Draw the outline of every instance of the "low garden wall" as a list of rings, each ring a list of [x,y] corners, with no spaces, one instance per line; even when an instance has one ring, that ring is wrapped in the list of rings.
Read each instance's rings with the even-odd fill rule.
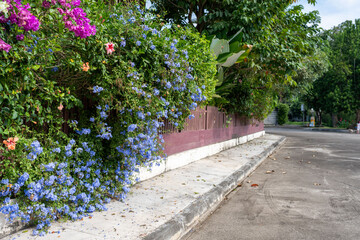
[[[170,132],[164,134],[165,146],[165,154],[170,155],[188,150],[205,146],[245,136],[259,132],[264,131],[264,122],[252,121],[244,117],[233,114],[228,116],[224,113],[219,111],[216,107],[208,106],[202,109],[198,109],[192,112],[195,117],[195,119],[188,120],[185,128],[181,131],[175,131],[166,123],[163,130],[165,132]]]
[[[157,176],[164,172],[184,166],[193,162],[247,142],[264,135],[265,134],[263,122],[254,121],[247,118],[236,115],[227,115],[216,108],[217,107],[208,106],[204,108],[199,108],[192,112],[194,118],[186,121],[185,127],[182,131],[177,130],[170,124],[167,121],[161,130],[163,133],[165,151],[167,158],[160,164],[152,167],[150,172],[146,167],[141,167],[138,176],[141,181]]]

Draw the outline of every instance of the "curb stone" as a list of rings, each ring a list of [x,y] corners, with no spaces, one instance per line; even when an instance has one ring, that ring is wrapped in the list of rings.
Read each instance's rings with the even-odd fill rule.
[[[312,129],[312,131],[316,131],[331,132],[345,133],[349,133],[349,132],[348,130],[340,129],[314,129],[316,128]]]
[[[213,212],[226,196],[228,194],[236,187],[238,183],[242,181],[252,172],[270,155],[286,141],[286,137],[282,137],[276,142],[257,156],[253,157],[253,161],[242,166],[225,179],[219,184],[214,186],[211,190],[200,196],[198,198],[170,220],[165,223],[143,238],[143,240],[172,240],[179,239],[183,237],[192,230],[192,228],[202,221]]]

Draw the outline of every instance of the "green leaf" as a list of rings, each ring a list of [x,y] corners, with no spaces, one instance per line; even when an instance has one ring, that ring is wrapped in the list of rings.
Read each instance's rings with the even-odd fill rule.
[[[237,41],[230,44],[230,52],[235,53],[236,53],[242,50],[242,46],[241,46],[240,42]]]
[[[238,41],[241,42],[242,40],[242,34],[240,34],[243,30],[245,28],[241,28],[229,41],[230,44],[234,42],[234,41]]]
[[[40,67],[40,65],[33,65],[32,68],[33,70],[37,71]]]
[[[11,118],[14,120],[15,119],[18,117],[18,112],[14,111],[13,110]]]
[[[224,79],[224,72],[223,67],[220,66],[218,69],[218,76],[217,74],[218,81],[216,85],[216,86],[220,86],[222,83]]]
[[[221,98],[221,96],[217,94],[213,94],[212,97],[215,98]]]
[[[245,53],[245,50],[239,52],[235,54],[234,54],[230,57],[227,59],[225,63],[221,64],[221,66],[225,67],[229,67],[235,64],[238,60],[241,55]]]
[[[217,62],[220,63],[224,63],[227,59],[227,58],[231,56],[232,54],[231,52],[227,52],[227,53],[220,54],[217,59]]]
[[[229,45],[227,40],[223,39],[220,39],[214,38],[211,43],[210,48],[215,54],[217,56],[218,56],[223,53],[226,53],[230,51]]]

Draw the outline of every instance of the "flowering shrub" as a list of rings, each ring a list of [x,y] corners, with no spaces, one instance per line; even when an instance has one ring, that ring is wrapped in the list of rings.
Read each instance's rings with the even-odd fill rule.
[[[341,117],[340,120],[337,122],[336,127],[341,128],[349,129],[348,128],[350,127],[351,123],[350,121],[346,121],[344,118],[344,121]]]
[[[158,130],[166,119],[177,128],[182,128],[186,118],[190,117],[190,110],[205,102],[213,94],[215,82],[214,75],[216,71],[213,57],[209,50],[207,40],[191,29],[176,27],[171,28],[165,27],[160,18],[143,12],[140,8],[121,5],[110,7],[102,3],[59,0],[43,1],[41,5],[22,5],[19,0],[10,1],[0,4],[0,17],[5,20],[1,22],[0,44],[7,44],[12,46],[0,49],[0,134],[3,144],[0,148],[0,199],[3,205],[0,211],[8,215],[10,220],[20,217],[26,222],[34,222],[38,228],[33,233],[42,235],[52,221],[60,218],[81,219],[94,211],[107,209],[105,205],[111,198],[124,199],[134,181],[134,172],[138,171],[138,166],[150,166],[162,160],[163,139]],[[41,27],[24,28],[24,22],[9,21],[13,7],[27,12],[28,19],[37,19]],[[16,198],[20,201],[10,203],[10,198]],[[16,9],[17,18],[21,17]]]

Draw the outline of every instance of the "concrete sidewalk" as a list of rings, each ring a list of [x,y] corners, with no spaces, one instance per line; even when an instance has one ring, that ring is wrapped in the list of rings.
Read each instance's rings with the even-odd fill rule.
[[[92,219],[88,218],[76,222],[54,223],[45,237],[31,237],[32,229],[20,231],[3,239],[64,239],[69,240],[88,239],[119,239],[123,240],[144,239],[178,239],[188,232],[200,221],[210,214],[229,192],[235,188],[239,182],[247,176],[269,155],[284,141],[284,137],[268,134],[257,139],[195,162],[185,166],[162,174],[158,176],[135,185],[125,202],[114,201],[107,205],[108,211],[94,213]]]

